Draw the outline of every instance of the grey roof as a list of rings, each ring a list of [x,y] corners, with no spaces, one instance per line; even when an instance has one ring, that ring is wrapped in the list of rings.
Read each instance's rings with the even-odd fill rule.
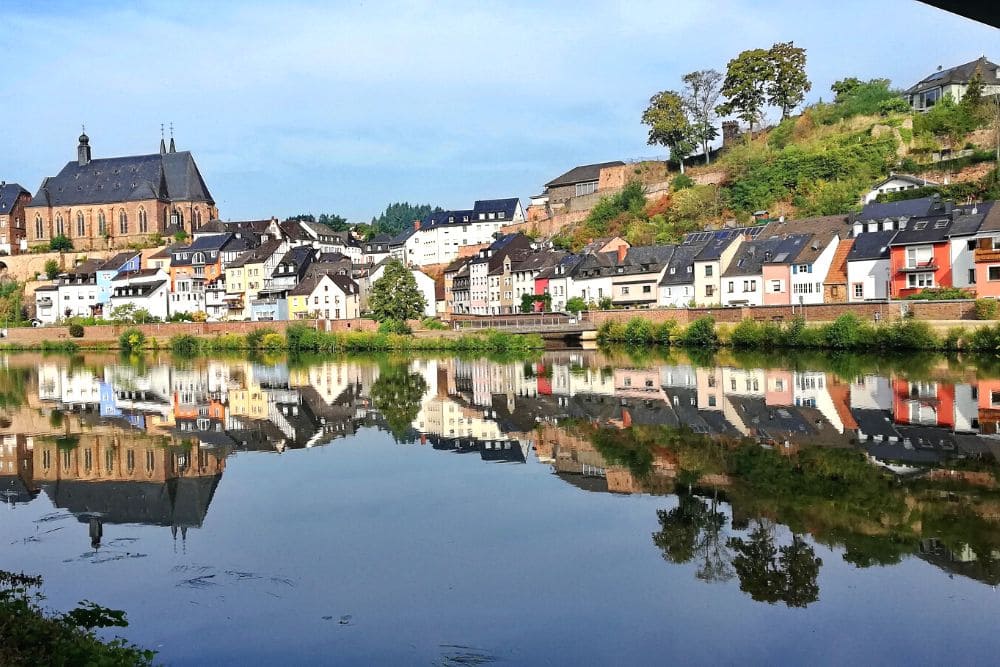
[[[807,234],[790,234],[783,237],[778,237],[780,242],[774,250],[772,258],[764,261],[765,264],[784,265],[790,264],[795,262],[806,247],[813,235]]]
[[[119,271],[127,262],[140,253],[137,251],[127,251],[125,252],[118,253],[100,265],[97,270],[102,271]]]
[[[82,166],[76,161],[68,162],[56,176],[46,178],[30,203],[31,206],[69,206],[155,199],[163,201],[194,201],[215,204],[190,152],[189,151],[110,158],[94,159]]]
[[[702,251],[704,245],[698,244],[690,244],[684,243],[675,248],[667,264],[664,274],[659,283],[661,285],[690,284],[694,282],[693,264],[697,255]],[[689,272],[688,268],[693,268]]]
[[[561,175],[545,184],[545,188],[567,185],[598,180],[602,168],[616,166],[624,166],[625,162],[620,161],[607,162],[578,166]]]
[[[742,244],[734,256],[723,276],[742,276],[761,275],[763,264],[774,258],[776,249],[783,243],[783,239],[777,238],[751,240]]]
[[[350,295],[358,294],[359,288],[356,282],[349,277],[344,275],[335,274],[329,276],[334,283],[341,289],[343,293]]]
[[[847,262],[855,261],[885,259],[889,258],[889,245],[896,233],[894,230],[887,230],[860,234],[854,237],[854,242],[847,256]]]
[[[21,194],[31,194],[24,188],[16,183],[3,183],[0,187],[0,215],[9,215]]]
[[[567,254],[563,251],[541,251],[528,254],[516,262],[512,264],[512,271],[538,271],[556,264]]]
[[[541,279],[549,279],[557,277],[561,278],[564,275],[569,275],[574,272],[577,265],[581,263],[585,258],[584,256],[575,254],[567,254],[554,265],[543,270],[536,276],[536,280]],[[557,267],[562,267],[565,271],[563,275],[557,274]]]
[[[712,261],[718,259],[723,251],[728,248],[732,241],[741,235],[752,239],[760,236],[766,228],[765,226],[753,226],[749,227],[728,228],[698,232],[693,232],[686,235],[683,244],[688,245],[696,244],[702,247],[696,261]]]
[[[148,296],[167,284],[166,280],[154,281],[134,283],[129,285],[116,286],[113,291],[112,298],[118,297],[120,298],[141,297]],[[125,295],[126,291],[134,293]]]
[[[946,215],[910,218],[905,229],[898,231],[889,245],[893,246],[933,243],[937,243],[947,241],[954,223],[953,217]]]
[[[111,281],[124,281],[139,278],[148,277],[156,275],[162,271],[162,269],[156,268],[147,268],[134,271],[122,272],[115,276]]]
[[[988,207],[962,207],[954,218],[954,222],[949,235],[951,237],[973,236],[979,231],[985,219],[989,209]],[[953,209],[953,214],[955,213],[955,209]]]
[[[845,238],[849,236],[851,229],[847,215],[833,215],[831,216],[820,216],[795,220],[776,221],[768,224],[760,238],[791,235],[807,234],[812,236],[799,252],[795,260],[806,263],[814,262],[822,253],[835,237]]]
[[[237,268],[242,267],[249,263],[253,263],[264,262],[278,251],[283,241],[277,239],[273,239],[264,243],[257,247],[248,250],[240,254],[239,256],[229,263],[227,268]]]
[[[929,215],[933,212],[946,212],[946,204],[934,195],[933,196],[882,203],[874,202],[865,205],[856,219],[860,221],[891,219],[906,218]]]
[[[502,198],[504,199],[481,200],[476,200],[474,204],[473,213],[477,214],[482,213],[504,213],[507,220],[513,218],[519,201],[518,198]]]
[[[909,95],[932,89],[941,86],[952,84],[968,84],[978,66],[984,85],[995,85],[999,83],[997,69],[997,65],[983,56],[978,59],[958,66],[934,72],[906,90],[904,94]]]

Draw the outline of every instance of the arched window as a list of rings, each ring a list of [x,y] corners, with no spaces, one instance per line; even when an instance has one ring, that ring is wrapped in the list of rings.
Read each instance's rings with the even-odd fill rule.
[[[56,236],[65,236],[64,221],[61,213],[56,215]]]
[[[82,212],[77,212],[76,219],[76,233],[78,237],[84,237],[86,234],[84,216]]]
[[[147,216],[144,208],[140,208],[138,214],[139,233],[145,233],[148,231]]]
[[[45,237],[44,228],[44,224],[40,215],[36,213],[35,220],[35,228],[36,238],[41,239]]]
[[[107,231],[107,227],[105,215],[102,211],[98,211],[97,217],[98,225],[98,233],[102,236],[106,235]]]
[[[180,209],[175,208],[171,215],[171,224],[176,226],[180,229],[184,229],[184,219],[183,214]]]
[[[192,216],[193,224],[193,230],[196,230],[200,228],[202,223],[202,218],[200,210],[201,209],[195,208],[193,212],[193,218]]]
[[[124,209],[121,209],[119,215],[119,228],[120,234],[124,235],[128,235],[128,222],[127,215]]]

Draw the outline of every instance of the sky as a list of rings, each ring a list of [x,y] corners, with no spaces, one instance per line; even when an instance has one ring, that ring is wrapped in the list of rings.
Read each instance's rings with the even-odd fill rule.
[[[19,183],[32,191],[74,157],[81,124],[85,123],[95,158],[150,153],[158,149],[161,124],[173,124],[178,150],[191,150],[225,220],[251,219],[304,213],[339,213],[353,222],[367,221],[391,202],[429,203],[447,208],[468,208],[476,198],[529,197],[542,191],[544,183],[576,165],[620,159],[666,157],[666,149],[648,145],[640,117],[654,92],[681,88],[681,76],[693,70],[724,67],[740,51],[789,40],[807,50],[807,73],[814,86],[806,102],[831,98],[830,83],[845,76],[886,77],[905,88],[941,66],[958,65],[981,56],[1000,59],[1000,31],[913,1],[845,0],[833,3],[723,1],[679,3],[661,0],[542,2],[527,1],[297,2],[17,2],[5,0],[0,47],[6,63],[0,82],[0,179]]]

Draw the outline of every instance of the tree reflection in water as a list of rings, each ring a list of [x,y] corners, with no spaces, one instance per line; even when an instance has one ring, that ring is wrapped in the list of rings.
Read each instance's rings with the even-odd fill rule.
[[[380,366],[379,377],[373,382],[370,393],[373,405],[383,416],[389,430],[398,443],[414,441],[412,424],[419,413],[422,400],[427,390],[427,383],[420,373],[410,371],[409,365],[404,362],[388,362]]]
[[[729,539],[729,545],[737,552],[732,562],[740,581],[740,588],[755,600],[771,603],[783,602],[789,607],[804,607],[818,600],[819,588],[816,580],[822,560],[816,556],[812,546],[793,533],[791,545],[776,547],[773,525],[759,519],[746,540],[736,537]]]

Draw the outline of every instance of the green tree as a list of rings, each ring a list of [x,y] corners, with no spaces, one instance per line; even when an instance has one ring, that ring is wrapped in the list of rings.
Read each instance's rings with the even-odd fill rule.
[[[587,303],[582,297],[576,296],[568,299],[565,306],[566,310],[572,314],[577,315],[581,312],[587,309]]]
[[[768,85],[772,78],[772,63],[768,50],[758,48],[742,52],[728,63],[726,75],[720,93],[726,98],[726,102],[716,107],[716,112],[721,115],[734,115],[749,125],[748,138],[752,136],[754,125],[761,116],[765,103]]]
[[[45,262],[44,267],[44,271],[48,279],[52,280],[59,274],[60,270],[59,263],[54,259],[50,259]]]
[[[715,108],[721,93],[722,74],[713,69],[690,72],[682,78],[685,85],[684,100],[690,117],[691,133],[691,139],[702,147],[706,165],[710,163],[709,143],[719,135],[715,125],[716,115]]]
[[[393,259],[387,263],[381,276],[372,286],[369,305],[378,322],[392,320],[404,322],[409,319],[417,319],[422,316],[426,305],[426,299],[418,288],[412,273],[401,261]]]
[[[679,162],[681,173],[684,173],[684,158],[692,152],[694,131],[688,118],[684,98],[676,91],[662,91],[651,97],[649,106],[642,115],[642,123],[649,126],[648,145],[662,145],[669,148],[672,159]]]
[[[369,232],[370,236],[383,233],[395,236],[403,230],[412,226],[415,220],[424,218],[433,212],[439,212],[443,209],[428,204],[414,205],[407,202],[389,204],[377,218],[373,218]]]
[[[427,390],[427,383],[419,373],[411,372],[407,364],[393,362],[381,366],[378,379],[372,384],[371,397],[373,405],[383,417],[396,442],[411,442],[412,424],[419,413],[421,402]]]
[[[805,72],[806,52],[804,48],[795,47],[793,42],[775,43],[767,52],[771,70],[771,75],[767,84],[768,103],[781,109],[783,120],[788,117],[793,109],[803,102],[806,93],[812,89]]]
[[[73,250],[73,245],[71,240],[64,235],[59,235],[51,238],[49,245],[51,251],[56,252],[65,252]]]
[[[852,95],[863,84],[860,80],[854,77],[850,77],[833,82],[831,86],[831,91],[835,94],[834,103],[842,102],[848,97]]]

